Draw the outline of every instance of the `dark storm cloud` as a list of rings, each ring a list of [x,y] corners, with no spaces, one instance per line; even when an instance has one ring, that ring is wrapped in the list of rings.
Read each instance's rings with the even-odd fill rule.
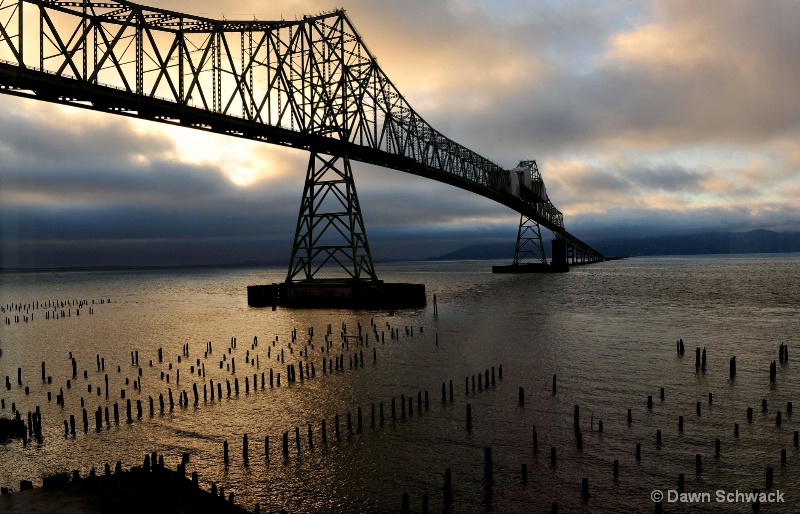
[[[710,171],[691,170],[676,164],[653,164],[626,160],[620,163],[610,159],[602,164],[580,163],[565,166],[566,173],[559,175],[559,167],[550,170],[548,183],[551,190],[559,195],[571,195],[560,199],[567,203],[589,197],[594,194],[634,195],[641,191],[658,191],[674,193],[686,191],[691,192],[699,189],[703,181],[710,176]]]
[[[129,121],[123,118],[86,114],[87,123],[83,124],[77,119],[64,116],[62,109],[51,104],[41,104],[28,100],[3,97],[4,108],[0,120],[0,152],[7,167],[34,168],[44,163],[63,165],[67,163],[79,167],[113,166],[126,163],[141,155],[160,156],[172,150],[172,141],[152,135],[132,135]]]
[[[670,165],[665,165],[643,170],[633,170],[621,172],[630,179],[634,183],[640,186],[648,188],[669,191],[696,191],[700,186],[702,181],[709,176],[709,172],[703,172],[694,170],[690,170],[682,166],[675,164]]]
[[[188,197],[202,198],[230,188],[230,184],[215,170],[200,166],[189,167],[174,161],[174,149],[171,140],[152,134],[138,134],[128,119],[93,115],[94,119],[85,125],[78,124],[80,117],[63,115],[62,111],[48,104],[32,106],[30,101],[2,98],[6,108],[0,116],[0,157],[3,163],[0,178],[5,186],[0,194],[4,204],[27,202],[33,197],[41,199],[36,203],[82,203],[97,204],[156,203],[165,201],[178,202]]]

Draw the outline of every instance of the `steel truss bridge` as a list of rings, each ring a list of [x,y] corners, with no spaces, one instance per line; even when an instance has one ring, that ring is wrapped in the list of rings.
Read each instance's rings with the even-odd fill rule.
[[[514,264],[528,260],[545,263],[540,226],[551,230],[572,262],[599,262],[604,256],[565,230],[562,213],[551,203],[535,161],[524,161],[511,172],[455,142],[431,127],[408,103],[383,71],[342,9],[291,21],[238,21],[216,20],[120,1],[0,0],[0,93],[79,107],[307,150],[310,154],[287,282],[313,280],[322,268],[355,280],[377,280],[350,165],[354,160],[410,173],[456,186],[500,203],[521,214]]]

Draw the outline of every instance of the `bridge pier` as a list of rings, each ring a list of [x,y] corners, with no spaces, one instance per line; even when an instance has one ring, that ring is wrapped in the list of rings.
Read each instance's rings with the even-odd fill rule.
[[[386,283],[378,279],[374,268],[348,154],[331,155],[311,150],[289,268],[286,281],[280,284],[248,286],[248,305],[257,306],[370,308],[403,308],[422,307],[426,305],[425,289],[423,284]],[[328,276],[320,279],[323,270]]]
[[[339,155],[327,155],[311,150],[289,268],[286,280],[287,284],[296,280],[312,281],[323,267],[333,268],[338,277],[348,280],[377,282],[377,281],[349,158],[346,153]]]
[[[513,263],[510,265],[492,266],[492,273],[552,273],[567,272],[569,268],[567,263],[566,244],[563,240],[557,239],[552,240],[553,250],[553,259],[551,264],[547,264],[539,223],[527,216],[521,214]]]

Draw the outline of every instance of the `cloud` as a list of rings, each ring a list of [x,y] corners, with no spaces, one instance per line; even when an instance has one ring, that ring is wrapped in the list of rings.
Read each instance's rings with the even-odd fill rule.
[[[553,203],[565,213],[567,228],[585,240],[605,234],[671,232],[700,229],[799,228],[800,107],[795,88],[800,81],[800,10],[789,0],[767,2],[694,0],[529,2],[522,0],[445,0],[429,1],[349,0],[344,5],[352,22],[383,69],[419,114],[446,135],[509,169],[521,159],[537,158]],[[29,259],[56,248],[104,248],[102,255],[122,259],[114,244],[146,258],[148,246],[162,248],[163,259],[192,258],[192,244],[218,259],[275,253],[291,244],[308,158],[304,152],[185,129],[0,96],[0,239],[6,256],[13,240]],[[513,237],[518,216],[504,207],[456,188],[399,172],[354,163],[358,191],[373,249],[386,255],[434,255],[482,239]],[[268,3],[240,0],[222,5],[208,0],[170,0],[161,7],[217,18],[289,19],[339,7],[341,3],[280,0]]]

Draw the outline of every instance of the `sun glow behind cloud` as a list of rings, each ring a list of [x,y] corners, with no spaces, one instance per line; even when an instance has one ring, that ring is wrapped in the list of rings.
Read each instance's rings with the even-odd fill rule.
[[[154,126],[152,123],[139,121],[136,124],[138,130],[164,138],[170,141],[173,147],[172,158],[179,162],[192,166],[212,167],[219,170],[230,182],[240,187],[247,187],[261,182],[277,180],[286,172],[281,163],[285,158],[286,150],[276,149],[272,151],[265,151],[265,144],[243,139],[230,137],[203,131],[165,125]]]

